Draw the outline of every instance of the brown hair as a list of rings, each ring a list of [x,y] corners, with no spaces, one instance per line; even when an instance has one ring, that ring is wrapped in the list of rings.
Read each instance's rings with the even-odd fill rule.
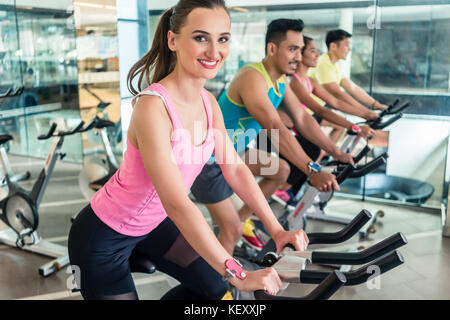
[[[129,90],[133,95],[137,95],[140,91],[144,79],[146,84],[154,83],[159,81],[172,72],[176,64],[176,54],[170,50],[168,46],[168,39],[167,35],[169,30],[177,34],[179,33],[181,28],[184,24],[189,13],[197,8],[204,8],[213,9],[217,7],[222,7],[229,13],[224,0],[180,0],[175,6],[165,11],[162,15],[158,24],[151,48],[140,60],[133,65],[128,74],[127,79],[127,85]],[[136,90],[132,84],[133,78],[139,76]],[[154,70],[151,82],[150,79],[150,73]]]

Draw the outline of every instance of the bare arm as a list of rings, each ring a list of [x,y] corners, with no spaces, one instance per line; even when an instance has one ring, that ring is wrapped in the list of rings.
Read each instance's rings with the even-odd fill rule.
[[[383,105],[378,102],[372,97],[369,95],[361,88],[352,81],[350,79],[344,78],[341,81],[340,85],[355,98],[364,104],[372,107],[376,109],[385,109],[388,107],[384,105]]]
[[[314,79],[310,78],[311,83],[313,88],[313,94],[315,95],[324,101],[331,107],[337,110],[363,118],[367,120],[375,120],[378,116],[376,112],[371,111],[365,107],[359,104],[357,105],[352,105],[345,101],[337,98],[331,94],[325,89]]]
[[[225,261],[231,257],[219,242],[198,207],[188,198],[185,185],[179,169],[174,159],[170,142],[171,124],[162,101],[159,97],[151,96],[142,96],[134,108],[129,130],[135,133],[139,150],[147,173],[157,191],[166,212],[170,219],[174,222],[193,249],[201,256],[221,275],[225,274]]]
[[[309,169],[308,164],[311,160],[301,147],[295,138],[282,122],[272,103],[265,93],[267,84],[263,77],[257,72],[248,71],[241,76],[239,90],[239,94],[246,108],[253,118],[259,123],[262,128],[267,130],[267,134],[274,146],[278,148],[279,152],[304,173],[309,175]]]
[[[292,90],[287,86],[283,101],[283,105],[292,117],[295,127],[305,138],[330,154],[337,159],[341,159],[344,155],[328,137],[324,133],[315,119],[300,106],[300,103]],[[351,162],[349,156],[346,162]]]
[[[346,102],[356,108],[363,110],[363,108],[367,110],[368,110],[366,107],[361,104],[351,96],[347,93],[342,91],[337,83],[332,82],[330,83],[322,84],[323,87],[336,98],[345,102]]]
[[[219,165],[226,180],[235,193],[251,208],[266,227],[272,237],[275,238],[278,233],[284,230],[274,215],[259,186],[256,182],[250,170],[241,159],[236,152],[233,145],[226,132],[223,117],[217,103],[212,96],[211,100],[214,112],[215,152],[215,156],[216,160]]]
[[[239,94],[245,106],[254,119],[261,125],[261,127],[267,130],[267,134],[273,144],[278,148],[279,152],[298,168],[308,176],[310,172],[308,163],[312,161],[295,138],[282,122],[271,102],[265,93],[267,84],[261,75],[256,72],[248,72],[241,80],[239,88]],[[334,190],[339,190],[339,186],[334,176],[323,171],[313,175],[309,182],[320,191]],[[300,102],[294,97],[297,102],[297,107],[301,109]],[[286,92],[290,87],[286,86]],[[318,128],[316,120],[312,119],[316,124]],[[319,132],[323,133],[319,126]]]
[[[330,110],[318,104],[310,95],[304,86],[300,82],[295,79],[291,79],[290,86],[292,90],[298,99],[311,110],[320,117],[331,122],[347,129],[351,131],[353,124],[344,118]]]

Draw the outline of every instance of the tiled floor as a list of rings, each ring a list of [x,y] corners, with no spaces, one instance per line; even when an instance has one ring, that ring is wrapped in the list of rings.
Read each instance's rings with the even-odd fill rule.
[[[366,284],[341,288],[331,299],[450,299],[450,238],[441,238],[440,215],[371,203],[335,198],[328,205],[327,212],[355,215],[363,208],[373,213],[382,208],[386,215],[380,222],[377,233],[371,236],[375,243],[397,232],[403,232],[409,244],[399,249],[405,260],[404,264],[381,276],[379,288],[370,290]],[[78,293],[72,294],[68,288],[71,279],[65,268],[45,279],[38,274],[38,268],[51,259],[39,255],[22,251],[16,248],[0,245],[0,299],[82,299]],[[43,238],[65,246],[70,225],[70,218],[88,203],[80,193],[78,185],[78,175],[81,165],[58,162],[41,206],[39,233]],[[175,282],[157,271],[154,275],[135,275],[136,285],[140,299],[159,299]],[[14,172],[20,172],[28,167],[32,174],[30,181],[34,181],[44,161],[32,159],[26,160],[11,156]],[[292,284],[284,291],[283,295],[301,296],[309,292],[314,285]],[[306,232],[340,230],[340,226],[310,220]],[[352,239],[341,245],[328,246],[328,250],[346,250],[354,245],[359,239]],[[20,182],[28,190],[33,182]],[[204,207],[200,206],[208,220],[211,221]],[[311,245],[310,250],[316,250]],[[309,269],[317,266],[308,266]]]

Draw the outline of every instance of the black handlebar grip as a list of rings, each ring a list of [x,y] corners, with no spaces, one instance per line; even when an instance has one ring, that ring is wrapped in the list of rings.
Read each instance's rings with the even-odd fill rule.
[[[80,132],[85,132],[90,130],[95,127],[98,118],[96,115],[96,117],[92,119],[90,123],[85,127],[77,131]]]
[[[274,296],[269,294],[262,290],[255,291],[254,295],[256,300],[325,300],[329,299],[332,295],[344,285],[346,284],[346,277],[342,272],[335,270],[327,275],[327,277],[312,291],[307,295],[303,297],[296,297]]]
[[[356,217],[341,230],[337,232],[333,233],[326,233],[322,232],[316,233],[308,233],[309,245],[316,244],[334,244],[341,243],[349,239],[354,235],[372,218],[372,214],[368,211],[363,209]]]
[[[38,138],[40,140],[42,140],[50,138],[54,133],[56,129],[57,125],[55,122],[53,122],[47,134],[39,135]]]
[[[394,108],[390,109],[388,114],[396,114],[401,112],[407,108],[408,108],[410,104],[409,102],[405,102],[405,103],[401,105]]]
[[[0,93],[0,98],[4,98],[9,97],[11,92],[12,92],[13,89],[11,88],[10,87],[7,91],[1,94]]]
[[[325,264],[352,265],[357,265],[367,263],[376,259],[406,244],[407,240],[403,234],[399,232],[367,249],[360,252],[321,252],[320,251],[312,252],[311,261],[312,263]]]
[[[386,160],[388,157],[387,153],[384,153],[371,161],[368,163],[354,170],[353,171],[350,176],[353,178],[356,177],[360,177],[365,175],[373,171],[383,164],[386,163]]]
[[[17,92],[13,92],[15,93],[10,96],[18,96],[22,94],[24,90],[24,86],[22,86],[15,91]]]
[[[379,271],[380,274],[383,274],[387,272],[404,263],[404,259],[399,251],[396,250],[381,258],[354,271],[348,272],[343,272],[347,279],[346,286],[358,285],[363,283],[367,281],[373,274],[371,267],[379,267],[372,270]],[[311,270],[302,270],[300,274],[300,283],[315,284],[319,283],[329,275],[329,272],[325,271]]]
[[[401,118],[404,115],[401,113],[399,113],[395,115],[391,117],[391,118],[384,122],[379,122],[371,127],[375,130],[380,130],[384,129]]]
[[[63,133],[66,135],[70,135],[81,131],[83,126],[84,126],[85,121],[81,121],[78,125],[77,127],[76,127],[72,130],[65,132]]]
[[[349,175],[352,171],[356,168],[355,165],[351,164],[347,164],[341,172],[337,175],[336,179],[338,184],[341,184]]]
[[[355,164],[357,163],[365,157],[371,149],[368,144],[353,158]]]
[[[95,126],[97,129],[101,129],[107,127],[111,127],[115,126],[115,123],[111,121],[99,118],[98,119]]]

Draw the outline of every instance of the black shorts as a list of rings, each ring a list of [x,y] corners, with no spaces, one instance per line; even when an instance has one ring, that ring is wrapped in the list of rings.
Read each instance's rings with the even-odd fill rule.
[[[191,188],[191,192],[194,196],[197,201],[206,204],[211,204],[219,202],[224,200],[230,197],[234,193],[233,191],[226,181],[222,173],[220,166],[215,162],[212,164],[207,163],[199,175],[194,182]]]
[[[295,190],[299,189],[304,183],[307,179],[307,176],[299,169],[288,160],[279,152],[279,157],[284,160],[289,164],[290,169],[290,173],[287,182],[294,187]],[[321,149],[317,146],[309,141],[299,133],[295,137],[298,142],[301,146],[305,153],[314,161],[316,161],[320,154]],[[271,144],[269,138],[267,138],[267,142],[268,152],[271,152]],[[257,142],[261,143],[260,139],[261,137],[259,135]]]
[[[70,262],[75,273],[75,278],[84,299],[91,300],[116,299],[138,299],[135,285],[130,270],[129,258],[133,252],[152,261],[156,269],[177,279],[182,284],[173,288],[162,297],[166,299],[220,299],[225,293],[227,289],[227,283],[222,280],[222,276],[218,273],[201,257],[194,250],[185,239],[176,226],[168,217],[159,224],[156,228],[146,235],[134,237],[121,234],[115,231],[102,222],[88,204],[77,216],[70,229],[68,243],[68,250]]]

